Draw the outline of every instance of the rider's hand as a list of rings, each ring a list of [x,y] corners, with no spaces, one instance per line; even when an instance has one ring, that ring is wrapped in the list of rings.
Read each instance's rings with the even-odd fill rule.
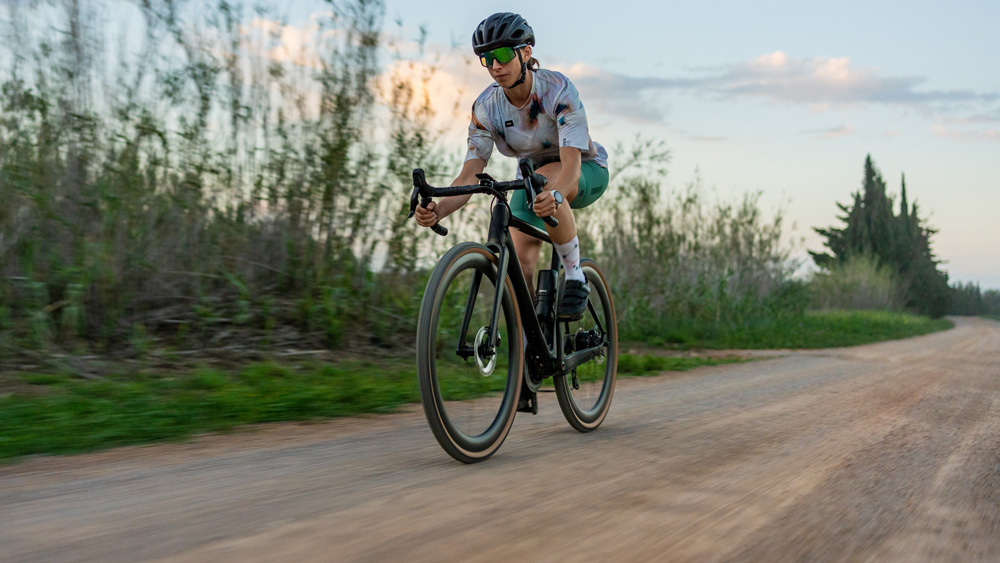
[[[554,215],[558,207],[551,191],[544,191],[536,197],[533,206],[533,210],[536,216],[541,217],[546,217]]]
[[[439,220],[437,213],[436,214],[437,202],[431,201],[426,208],[419,204],[415,211],[415,218],[418,224],[423,227],[431,227],[436,224]]]

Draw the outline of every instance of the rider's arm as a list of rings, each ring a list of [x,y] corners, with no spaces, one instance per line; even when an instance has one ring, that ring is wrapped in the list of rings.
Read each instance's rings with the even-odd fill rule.
[[[460,208],[471,198],[471,195],[446,197],[430,203],[427,209],[419,205],[415,211],[416,220],[421,226],[430,227]],[[473,185],[479,183],[476,174],[484,172],[487,162],[477,158],[466,160],[459,176],[452,182],[451,186]]]
[[[543,217],[555,214],[555,204],[550,190],[558,190],[564,197],[567,204],[577,197],[581,168],[581,150],[573,147],[560,147],[560,173],[554,178],[550,178],[542,193],[535,199],[534,210],[537,216]]]

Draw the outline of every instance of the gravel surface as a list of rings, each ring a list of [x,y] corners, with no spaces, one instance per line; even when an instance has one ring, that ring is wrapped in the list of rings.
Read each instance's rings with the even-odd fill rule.
[[[128,448],[81,456],[37,458],[0,468],[0,561],[738,561],[1000,561],[1000,322],[959,318],[954,330],[912,339],[846,349],[790,352],[782,357],[647,378],[619,380],[609,418],[597,432],[584,435],[569,429],[552,394],[543,394],[539,416],[519,415],[506,442],[492,459],[469,467],[455,462],[437,446],[417,406],[395,415],[338,420],[328,423],[271,425],[223,436],[205,436],[191,443]]]

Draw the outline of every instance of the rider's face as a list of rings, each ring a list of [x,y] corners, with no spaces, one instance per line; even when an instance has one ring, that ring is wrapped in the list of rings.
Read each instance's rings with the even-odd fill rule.
[[[521,77],[521,60],[526,62],[530,59],[532,47],[529,45],[520,49],[521,58],[516,57],[506,63],[500,63],[499,60],[494,59],[492,65],[487,68],[491,76],[501,87],[508,88]]]

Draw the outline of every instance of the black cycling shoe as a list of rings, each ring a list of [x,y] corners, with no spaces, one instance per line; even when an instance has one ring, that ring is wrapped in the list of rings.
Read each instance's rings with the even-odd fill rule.
[[[586,281],[567,280],[558,312],[558,318],[562,321],[573,321],[581,319],[587,310],[588,298],[590,291],[589,286]]]

